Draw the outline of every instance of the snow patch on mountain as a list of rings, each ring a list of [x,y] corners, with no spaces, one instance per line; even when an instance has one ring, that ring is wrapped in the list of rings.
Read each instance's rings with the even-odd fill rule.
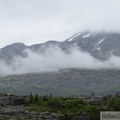
[[[100,50],[102,48],[98,47],[97,50]]]
[[[85,35],[81,38],[85,38],[90,36],[92,34],[90,33]]]
[[[77,45],[77,43],[72,44],[75,45]]]
[[[98,46],[105,40],[103,39],[101,39],[96,45],[93,49],[92,51],[96,50],[96,49],[100,50]]]
[[[98,44],[101,44],[104,40],[105,39],[101,39]]]
[[[101,47],[97,47],[96,49],[97,51],[101,52]]]
[[[75,34],[74,36],[67,40],[67,41],[71,41],[78,36],[82,34],[80,33]]]

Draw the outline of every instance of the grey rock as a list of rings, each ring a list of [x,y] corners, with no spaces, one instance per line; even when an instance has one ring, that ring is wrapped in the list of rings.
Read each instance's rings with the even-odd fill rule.
[[[80,115],[82,116],[75,116],[71,119],[74,120],[89,120],[89,117],[88,116],[84,116]]]

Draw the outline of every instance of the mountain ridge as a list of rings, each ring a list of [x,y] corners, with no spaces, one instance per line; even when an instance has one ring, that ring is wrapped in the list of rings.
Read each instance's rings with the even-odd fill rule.
[[[25,49],[28,49],[34,52],[40,53],[44,53],[44,51],[51,47],[57,46],[66,53],[67,53],[71,48],[76,47],[80,50],[84,52],[87,52],[95,58],[99,59],[100,60],[105,60],[109,58],[110,58],[111,55],[120,56],[120,34],[118,33],[117,33],[97,32],[87,32],[79,33],[81,32],[77,33],[63,41],[60,42],[60,41],[51,40],[43,43],[37,44],[35,44],[28,46],[23,43],[21,43],[17,42],[6,46],[0,49],[0,59],[7,60],[5,61],[10,61],[12,60],[14,56],[26,57],[27,56],[23,53]]]

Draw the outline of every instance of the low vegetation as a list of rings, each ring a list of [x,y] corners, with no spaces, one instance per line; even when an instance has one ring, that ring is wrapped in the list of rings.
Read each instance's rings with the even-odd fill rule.
[[[110,97],[106,99],[102,99],[97,102],[93,101],[91,104],[90,99],[91,98],[84,98],[67,97],[52,97],[52,94],[51,94],[48,96],[39,96],[37,95],[33,96],[31,92],[30,95],[26,102],[26,108],[32,111],[42,112],[46,112],[46,111],[50,112],[61,113],[65,115],[65,120],[70,120],[74,117],[72,116],[85,116],[89,118],[91,120],[99,120],[100,118],[100,111],[120,111],[120,98],[118,97]]]

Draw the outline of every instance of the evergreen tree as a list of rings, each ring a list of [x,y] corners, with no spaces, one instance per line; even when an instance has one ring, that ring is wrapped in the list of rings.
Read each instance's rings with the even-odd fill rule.
[[[29,98],[30,104],[33,103],[34,99],[32,93],[30,91],[30,97]]]
[[[34,103],[38,103],[39,99],[38,95],[36,94],[35,98],[34,99]]]

